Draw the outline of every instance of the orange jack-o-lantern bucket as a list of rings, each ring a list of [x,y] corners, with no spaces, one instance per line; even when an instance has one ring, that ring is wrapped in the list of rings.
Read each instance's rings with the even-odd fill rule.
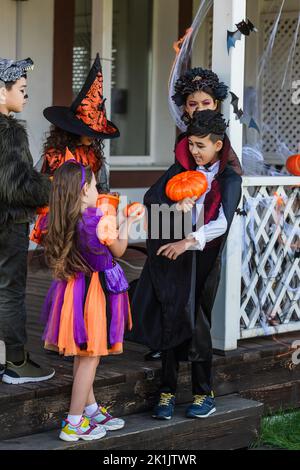
[[[104,215],[112,215],[116,216],[117,214],[118,207],[120,202],[120,197],[118,193],[107,193],[103,194],[99,194],[97,202],[97,207],[101,209]]]

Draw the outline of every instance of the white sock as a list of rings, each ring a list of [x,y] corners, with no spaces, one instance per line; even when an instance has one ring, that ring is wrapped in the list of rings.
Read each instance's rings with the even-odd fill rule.
[[[89,405],[85,407],[85,414],[89,417],[93,415],[98,409],[99,408],[97,403],[95,403],[90,405]]]
[[[77,426],[80,422],[82,418],[82,415],[71,415],[69,413],[67,419],[70,424],[74,426]]]

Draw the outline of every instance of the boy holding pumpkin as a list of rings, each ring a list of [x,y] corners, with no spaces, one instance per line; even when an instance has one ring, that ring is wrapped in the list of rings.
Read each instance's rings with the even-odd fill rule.
[[[136,337],[153,350],[162,351],[162,379],[159,401],[154,410],[153,417],[160,419],[170,419],[173,415],[179,365],[179,361],[190,361],[192,365],[192,387],[194,402],[185,410],[188,418],[204,418],[216,411],[211,382],[212,350],[210,330],[212,310],[219,282],[221,265],[221,254],[237,207],[241,196],[241,176],[237,174],[228,162],[231,147],[225,133],[227,125],[218,110],[195,111],[188,125],[186,134],[188,153],[184,153],[190,163],[194,162],[194,169],[206,177],[207,184],[201,197],[196,196],[184,198],[176,204],[177,210],[192,215],[193,230],[189,233],[183,233],[181,239],[174,237],[174,225],[171,218],[171,234],[168,239],[162,236],[158,239],[150,235],[154,224],[152,205],[173,207],[176,194],[166,190],[169,182],[174,176],[182,174],[185,179],[189,170],[180,157],[181,147],[176,145],[176,162],[146,193],[144,200],[149,216],[149,231],[147,243],[148,258],[134,294],[132,304],[135,320]],[[197,223],[201,212],[203,224]],[[188,192],[193,188],[188,182]]]

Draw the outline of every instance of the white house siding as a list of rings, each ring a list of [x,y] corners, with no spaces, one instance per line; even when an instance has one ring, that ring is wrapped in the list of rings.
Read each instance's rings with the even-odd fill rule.
[[[27,2],[13,2],[10,0],[1,0],[0,29],[0,56],[19,59],[22,58],[31,57],[35,63],[35,69],[28,74],[28,87],[29,101],[24,111],[19,117],[26,121],[30,139],[31,150],[35,161],[37,161],[41,155],[41,150],[45,132],[48,130],[48,124],[42,115],[43,108],[52,104],[53,41],[54,17],[54,0],[30,0]]]

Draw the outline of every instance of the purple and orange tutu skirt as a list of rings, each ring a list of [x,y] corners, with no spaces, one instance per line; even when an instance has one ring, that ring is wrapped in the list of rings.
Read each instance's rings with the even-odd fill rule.
[[[105,288],[105,284],[101,279],[101,273],[95,272],[88,280],[83,273],[78,274],[75,278],[69,281],[54,281],[46,298],[43,309],[43,320],[46,325],[43,337],[46,349],[54,350],[65,356],[105,356],[111,354],[121,354],[123,350],[123,344],[124,330],[132,328],[132,320],[128,295],[127,291],[116,293],[108,292]]]

